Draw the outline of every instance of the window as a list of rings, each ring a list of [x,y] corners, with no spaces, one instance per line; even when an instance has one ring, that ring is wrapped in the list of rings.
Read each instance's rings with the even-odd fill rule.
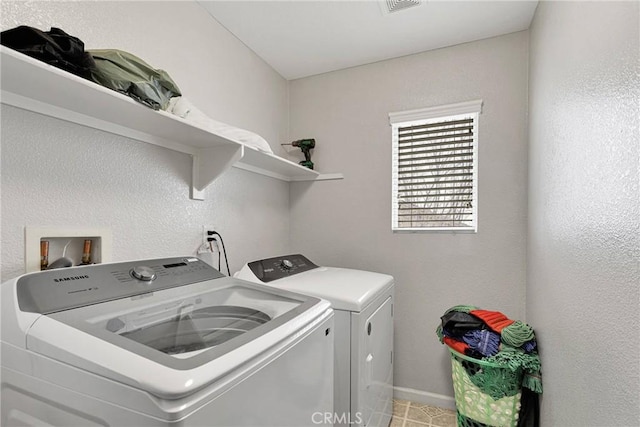
[[[477,232],[477,171],[478,149],[478,118],[481,111],[482,100],[389,114],[392,133],[392,230],[396,232],[445,231],[460,231]]]

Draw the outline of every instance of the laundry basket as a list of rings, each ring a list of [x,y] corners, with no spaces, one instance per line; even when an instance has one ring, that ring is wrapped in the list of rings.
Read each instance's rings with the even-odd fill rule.
[[[502,365],[468,357],[451,349],[452,372],[458,423],[458,427],[481,427],[485,426],[500,427],[516,427],[520,410],[522,370],[514,371]]]

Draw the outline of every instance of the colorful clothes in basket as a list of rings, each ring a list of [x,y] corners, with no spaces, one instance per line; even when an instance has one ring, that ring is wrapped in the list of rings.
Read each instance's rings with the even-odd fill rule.
[[[494,399],[502,399],[511,392],[491,385],[500,381],[496,374],[500,372],[506,373],[505,369],[514,373],[522,372],[520,388],[526,390],[527,399],[522,399],[521,416],[517,425],[531,425],[531,414],[538,414],[537,408],[530,407],[538,405],[538,395],[542,393],[541,364],[537,349],[537,344],[534,331],[528,324],[510,319],[501,312],[484,310],[474,306],[460,305],[448,309],[441,318],[441,323],[435,331],[441,342],[460,354],[500,367],[496,368],[470,369],[471,363],[463,363],[470,381]],[[537,425],[538,420],[534,420],[533,425]]]

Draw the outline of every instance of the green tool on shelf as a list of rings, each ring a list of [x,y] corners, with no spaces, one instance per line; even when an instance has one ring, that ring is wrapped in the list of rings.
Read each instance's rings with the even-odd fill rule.
[[[294,147],[299,147],[304,155],[305,156],[305,160],[299,162],[299,164],[310,169],[314,170],[314,165],[311,159],[311,154],[310,150],[315,148],[315,139],[311,138],[303,139],[294,141],[288,144],[281,144],[284,145],[291,145]]]

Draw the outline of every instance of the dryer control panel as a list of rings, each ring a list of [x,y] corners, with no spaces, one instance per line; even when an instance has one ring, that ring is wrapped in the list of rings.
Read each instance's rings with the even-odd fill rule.
[[[277,257],[255,261],[248,263],[249,268],[258,279],[265,283],[284,278],[300,273],[314,269],[319,267],[300,254],[294,254],[285,256]]]

